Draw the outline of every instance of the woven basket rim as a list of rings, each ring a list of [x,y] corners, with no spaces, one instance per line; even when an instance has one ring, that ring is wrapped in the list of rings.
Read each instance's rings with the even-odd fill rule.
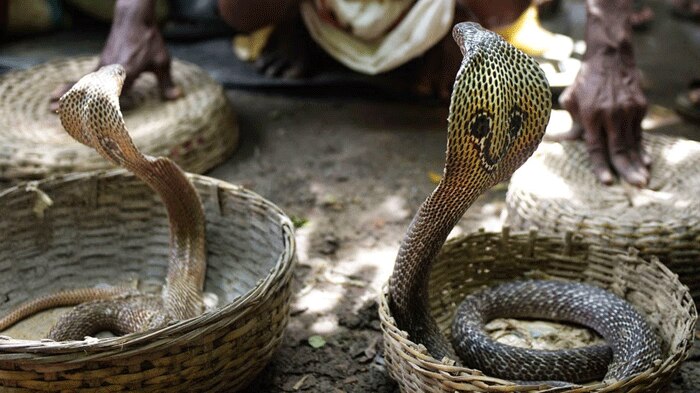
[[[187,172],[204,173],[222,162],[235,151],[239,143],[239,124],[237,114],[223,87],[203,68],[189,61],[173,58],[173,75],[176,84],[183,83],[188,89],[183,97],[176,100],[161,100],[155,105],[155,80],[152,75],[143,75],[150,81],[144,81],[149,87],[136,93],[135,98],[145,94],[147,103],[152,110],[135,112],[140,124],[148,125],[139,127],[130,123],[130,111],[124,112],[126,124],[132,128],[131,136],[143,151],[150,154],[168,156],[179,164]],[[10,70],[0,76],[0,97],[6,106],[5,111],[0,112],[9,118],[0,122],[7,130],[0,133],[0,142],[4,142],[0,148],[0,180],[18,182],[45,178],[53,175],[114,169],[113,165],[105,161],[91,149],[72,142],[67,136],[56,142],[51,139],[45,141],[43,149],[38,149],[33,135],[24,135],[27,130],[60,128],[60,123],[54,120],[48,109],[48,97],[45,101],[46,107],[37,108],[45,103],[18,92],[29,92],[38,97],[47,97],[54,84],[79,79],[73,76],[78,70],[85,73],[93,71],[99,60],[97,55],[59,56],[25,68]],[[142,80],[138,77],[134,86],[139,86]]]
[[[16,68],[10,69],[0,75],[0,79],[6,78],[9,74],[25,72],[34,68],[39,68],[43,66],[47,63],[58,63],[68,61],[73,61],[77,62],[82,61],[99,61],[99,56],[94,54],[81,54],[77,55],[69,55],[65,56],[61,55],[52,57],[46,61],[21,68]],[[197,64],[174,56],[173,60],[175,60],[179,63],[200,68]],[[207,72],[206,74],[209,78],[213,80]]]
[[[424,345],[413,342],[407,332],[398,328],[391,313],[388,300],[389,292],[389,280],[382,285],[379,302],[379,314],[385,346],[398,347],[402,357],[408,357],[421,366],[412,363],[413,371],[435,380],[439,378],[442,383],[456,385],[458,379],[471,382],[475,380],[481,381],[483,385],[483,392],[541,391],[541,386],[533,385],[520,385],[515,382],[487,375],[481,371],[456,364],[453,359],[448,359],[444,362],[433,357]],[[505,225],[502,232],[488,232],[482,229],[447,240],[443,247],[469,239],[470,237],[487,235],[500,236],[506,241],[516,237],[527,237],[532,241],[552,241],[562,243],[562,254],[574,242],[585,247],[587,253],[597,250],[606,250],[617,254],[635,257],[678,281],[678,276],[656,258],[648,260],[640,258],[636,249],[630,247],[626,252],[616,248],[597,245],[587,238],[572,231],[566,231],[563,235],[541,234],[534,228],[527,231],[512,231]],[[581,392],[585,392],[614,389],[625,386],[629,383],[635,384],[663,373],[667,365],[675,361],[681,361],[687,358],[688,351],[683,352],[671,352],[651,368],[642,372],[614,382],[601,382],[585,385]],[[685,310],[691,322],[682,333],[692,339],[698,316],[696,307],[686,285],[677,282],[678,286],[684,288],[684,298],[690,300]],[[561,387],[553,389],[560,392]],[[455,391],[461,388],[454,386]],[[400,386],[402,381],[397,380]],[[678,360],[679,355],[682,359]],[[488,381],[489,385],[484,384]]]
[[[256,305],[271,296],[270,289],[283,280],[287,281],[292,278],[288,273],[295,263],[296,244],[293,224],[283,211],[273,203],[254,192],[243,187],[210,177],[186,172],[187,177],[192,180],[211,184],[223,192],[245,194],[252,196],[263,203],[276,215],[282,230],[284,249],[267,275],[256,283],[254,287],[230,302],[190,319],[178,321],[165,327],[121,336],[77,341],[55,341],[44,339],[26,340],[16,339],[6,336],[0,336],[0,352],[32,353],[32,355],[80,352],[98,353],[101,358],[106,352],[125,354],[129,348],[146,346],[152,343],[158,346],[164,345],[159,340],[167,339],[171,344],[181,340],[187,340],[187,333],[199,330],[206,330],[217,321],[235,314],[231,321],[241,318],[254,310]],[[97,178],[107,179],[117,177],[130,177],[135,176],[123,168],[54,175],[40,180],[25,181],[0,192],[0,200],[6,195],[27,187],[27,185],[41,189],[42,184],[52,183],[56,184],[87,180]],[[90,360],[89,357],[82,357],[80,361]]]
[[[572,219],[585,220],[587,226],[594,226],[604,228],[608,230],[622,230],[627,228],[650,227],[656,227],[685,228],[693,225],[697,225],[700,220],[698,216],[682,214],[679,208],[677,216],[652,214],[633,216],[620,214],[624,210],[607,206],[601,207],[587,200],[572,203],[572,199],[559,197],[550,199],[539,193],[540,188],[534,186],[534,183],[521,180],[526,174],[530,175],[529,168],[540,162],[545,162],[548,152],[541,153],[541,149],[534,154],[532,159],[525,163],[522,168],[514,173],[513,179],[508,186],[506,201],[507,207],[515,212],[525,210],[529,212],[542,207],[537,203],[547,203],[548,210],[566,218]],[[645,144],[666,146],[678,143],[693,145],[695,149],[700,149],[700,141],[667,135],[651,133],[645,133]],[[583,151],[585,142],[580,141],[568,141],[560,142],[544,141],[541,146],[544,150],[558,145],[564,148],[573,148]],[[605,188],[615,187],[627,187],[624,182],[610,186],[604,186],[594,182],[596,186],[590,192],[604,199],[611,193]],[[562,173],[563,169],[558,168],[560,171],[543,174],[548,178],[554,178],[563,180],[570,184],[575,184],[574,179],[566,178],[570,173]],[[584,173],[593,181],[593,173],[587,168],[576,167],[582,174]],[[700,206],[700,201],[693,200],[689,208]],[[549,220],[559,221],[563,225],[565,221],[561,218],[549,218]],[[578,187],[572,191],[581,191]],[[644,210],[647,213],[655,210]],[[651,191],[658,191],[652,187]]]

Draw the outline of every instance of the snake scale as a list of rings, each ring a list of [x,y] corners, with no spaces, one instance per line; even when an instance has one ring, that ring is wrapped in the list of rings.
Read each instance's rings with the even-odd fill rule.
[[[96,150],[108,160],[129,170],[153,189],[163,201],[168,214],[170,229],[170,249],[166,282],[161,295],[152,295],[125,288],[91,288],[67,290],[44,296],[22,304],[0,320],[0,331],[20,320],[41,310],[59,306],[77,306],[60,317],[47,337],[54,340],[79,340],[102,331],[124,334],[162,327],[173,321],[191,318],[203,312],[203,290],[206,267],[205,220],[202,206],[198,194],[181,169],[168,158],[147,156],[142,154],[133,143],[124,122],[119,103],[119,97],[125,77],[125,71],[121,65],[110,65],[83,77],[60,100],[59,113],[63,127],[74,139]]]
[[[612,380],[624,378],[652,366],[653,360],[660,358],[660,349],[655,336],[642,316],[623,300],[608,292],[586,284],[529,280],[508,283],[470,295],[458,309],[452,329],[452,346],[429,312],[428,289],[431,266],[450,232],[478,196],[496,184],[505,180],[530,157],[542,139],[551,109],[551,94],[545,76],[535,61],[507,43],[497,35],[471,23],[460,23],[453,28],[453,36],[464,56],[454,84],[449,113],[446,160],[443,177],[434,191],[418,209],[401,244],[389,283],[389,305],[398,327],[408,332],[412,341],[423,344],[435,358],[454,357],[457,352],[467,366],[479,369],[493,376],[522,381],[562,381],[577,383],[598,379]],[[540,318],[581,323],[600,333],[608,344],[567,351],[527,350],[500,344],[490,339],[483,329],[483,324],[496,317]]]

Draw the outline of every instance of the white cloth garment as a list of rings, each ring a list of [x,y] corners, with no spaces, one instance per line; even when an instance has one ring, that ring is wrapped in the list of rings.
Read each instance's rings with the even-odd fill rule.
[[[311,36],[324,50],[341,63],[358,72],[373,75],[391,70],[421,55],[438,42],[451,30],[456,0],[305,0],[301,5],[302,17]],[[333,11],[337,24],[330,23],[322,18],[319,12],[323,8],[320,2]]]

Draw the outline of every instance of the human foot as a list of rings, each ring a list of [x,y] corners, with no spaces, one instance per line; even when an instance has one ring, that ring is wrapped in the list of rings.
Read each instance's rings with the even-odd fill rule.
[[[700,122],[700,80],[698,80],[691,82],[689,89],[677,96],[675,108],[678,113],[688,119],[696,122]]]
[[[275,28],[261,54],[253,63],[254,68],[261,74],[270,77],[277,77],[285,79],[295,79],[310,75],[313,66],[311,58],[311,53],[315,44],[306,30],[300,17],[296,15],[285,20]]]
[[[696,22],[700,22],[700,1],[694,0],[668,0],[668,4],[670,5],[672,13],[676,16],[682,18],[688,19]]]

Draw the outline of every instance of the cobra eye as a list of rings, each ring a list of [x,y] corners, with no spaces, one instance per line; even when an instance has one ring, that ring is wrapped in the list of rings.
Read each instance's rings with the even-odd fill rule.
[[[515,106],[511,109],[510,114],[509,127],[508,131],[511,138],[517,137],[521,130],[524,122],[525,122],[527,114],[521,111],[519,107]]]
[[[469,129],[471,134],[475,137],[480,139],[486,137],[490,131],[491,127],[491,118],[489,114],[485,112],[479,112],[473,116],[469,124]]]

